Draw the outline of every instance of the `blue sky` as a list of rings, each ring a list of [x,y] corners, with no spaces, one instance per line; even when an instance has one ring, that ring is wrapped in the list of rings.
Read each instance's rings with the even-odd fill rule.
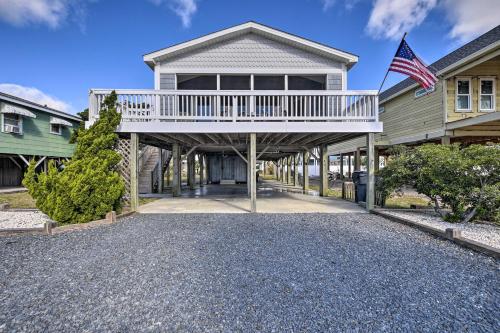
[[[393,56],[403,31],[409,31],[407,42],[421,58],[430,63],[467,41],[497,25],[500,11],[500,0],[312,0],[277,1],[269,0],[126,0],[0,0],[0,38],[3,52],[0,52],[0,90],[14,94],[73,113],[86,107],[89,88],[153,88],[153,73],[142,61],[143,54],[217,30],[252,20],[359,55],[360,61],[349,73],[348,89],[377,89]],[[401,75],[391,73],[384,87],[386,88],[402,79]]]

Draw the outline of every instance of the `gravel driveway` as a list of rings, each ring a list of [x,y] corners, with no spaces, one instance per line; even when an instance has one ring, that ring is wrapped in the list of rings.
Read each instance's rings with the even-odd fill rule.
[[[395,331],[500,331],[500,283],[499,262],[402,225],[368,214],[184,214],[161,215],[135,215],[113,225],[52,236],[30,236],[0,237],[0,331],[192,331],[197,332],[270,331]]]

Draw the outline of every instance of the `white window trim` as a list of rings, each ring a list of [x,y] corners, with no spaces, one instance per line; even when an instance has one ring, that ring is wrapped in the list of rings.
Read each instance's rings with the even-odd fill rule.
[[[58,135],[62,135],[62,125],[58,124],[49,124],[49,128],[50,134]],[[52,131],[52,126],[55,126],[53,125],[57,125],[59,129],[59,132],[56,132]]]
[[[496,78],[494,77],[479,77],[478,94],[478,108],[479,112],[495,112],[496,110]],[[484,81],[491,81],[493,82],[492,87],[492,92],[491,97],[492,95],[492,108],[490,109],[482,109],[481,106],[481,96],[483,95],[481,92],[481,82]],[[490,96],[490,94],[483,94],[486,96]]]
[[[23,127],[23,117],[19,115],[16,116],[19,118],[19,122],[18,126],[20,130],[20,132],[18,133],[9,132],[5,132],[4,125],[5,124],[4,117],[5,114],[3,112],[1,115],[1,132],[4,133],[12,134],[17,135],[23,135],[24,132]]]
[[[472,103],[471,105],[472,99],[472,90],[473,92],[472,85],[472,81],[470,77],[458,77],[456,78],[455,87],[455,112],[472,112]],[[468,100],[468,104],[469,108],[467,109],[459,109],[458,106],[458,96],[465,96],[465,94],[458,94],[458,85],[459,81],[468,81],[469,83],[469,89]]]

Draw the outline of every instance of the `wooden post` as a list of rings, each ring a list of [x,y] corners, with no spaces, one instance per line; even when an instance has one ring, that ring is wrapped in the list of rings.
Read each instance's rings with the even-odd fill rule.
[[[248,161],[250,168],[250,190],[251,212],[255,213],[256,211],[256,155],[256,133],[250,133],[250,157]]]
[[[198,154],[199,170],[199,177],[200,187],[204,185],[204,164],[205,160],[204,158],[204,154]]]
[[[193,190],[195,187],[195,161],[194,154],[192,151],[191,153],[187,158],[188,165],[187,163],[188,168],[187,172],[188,180],[188,185],[191,190]]]
[[[374,138],[374,133],[368,133],[366,137],[367,143],[366,142],[367,148],[367,172],[368,176],[366,192],[366,209],[369,211],[374,208],[375,190],[375,180],[374,173],[375,169]]]
[[[159,152],[159,159],[158,176],[157,174],[158,180],[158,188],[157,192],[160,193],[164,192],[163,191],[164,185],[164,169],[163,150],[160,148],[158,148]]]
[[[341,153],[339,158],[340,160],[340,179],[344,179],[344,155],[342,154]]]
[[[359,146],[356,150],[354,160],[354,170],[356,171],[360,171],[361,161],[361,154]]]
[[[290,154],[287,158],[287,182],[288,184],[292,184],[292,157]]]
[[[378,148],[374,147],[374,171],[378,171],[379,170],[380,162],[379,152]]]
[[[173,170],[172,189],[172,195],[175,197],[180,196],[181,190],[181,153],[180,149],[181,149],[178,143],[174,143],[172,146],[172,166]]]
[[[250,199],[251,197],[251,184],[252,180],[251,171],[251,167],[250,163],[251,157],[251,142],[249,142],[247,148],[247,194]]]
[[[305,191],[309,190],[309,180],[308,169],[310,157],[308,151],[303,151],[302,155],[303,157],[303,184],[302,182],[303,190]]]
[[[298,153],[295,153],[293,156],[293,182],[294,186],[296,186],[300,185],[299,182],[298,178],[299,176],[298,170],[299,158]]]
[[[444,145],[449,145],[451,144],[451,140],[450,136],[445,136],[441,137],[441,144]]]
[[[348,178],[351,179],[352,177],[351,161],[351,154],[349,154],[348,157]]]
[[[131,211],[137,211],[139,204],[139,197],[138,174],[138,162],[139,148],[139,135],[136,133],[131,133],[130,142],[130,205]]]
[[[328,194],[328,162],[327,145],[321,145],[319,150],[320,158],[320,196],[327,196]]]

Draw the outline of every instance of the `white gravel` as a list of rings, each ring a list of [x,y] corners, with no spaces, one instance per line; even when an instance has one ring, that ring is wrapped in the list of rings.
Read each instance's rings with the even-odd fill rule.
[[[50,220],[48,216],[39,211],[0,211],[0,229],[7,229],[30,228],[42,228],[45,222]]]
[[[478,223],[451,223],[443,221],[440,217],[429,211],[415,212],[403,210],[384,210],[384,213],[390,214],[394,216],[407,219],[416,222],[438,228],[444,231],[447,228],[453,228],[461,230],[463,237],[486,244],[493,247],[500,249],[500,228],[494,225]]]

